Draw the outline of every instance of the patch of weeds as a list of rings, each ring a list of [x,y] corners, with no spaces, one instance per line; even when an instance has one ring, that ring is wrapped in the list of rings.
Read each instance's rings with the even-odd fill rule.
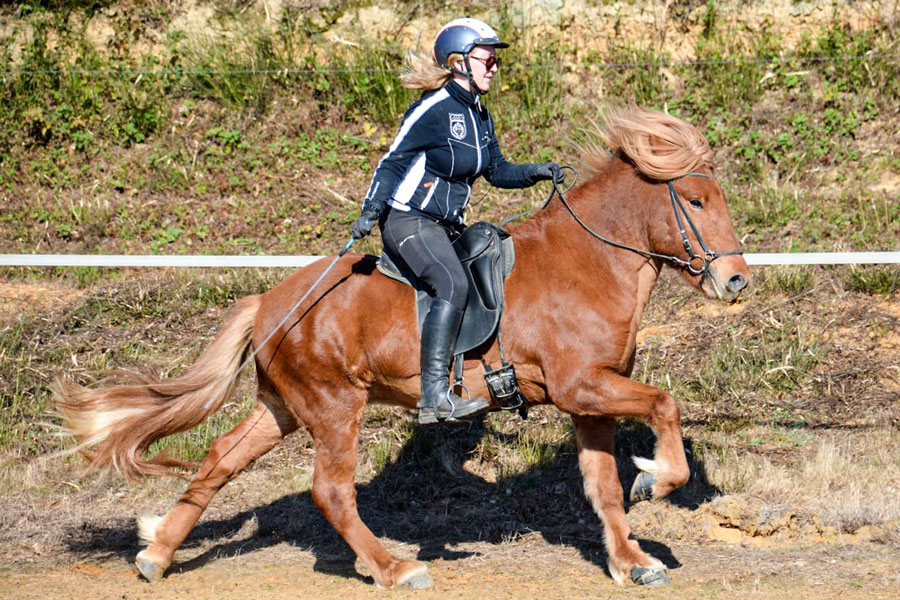
[[[739,144],[751,123],[748,119],[737,118],[733,115],[724,110],[719,109],[707,119],[706,123],[702,130],[710,145],[714,147],[735,146]]]
[[[728,415],[741,414],[742,407],[751,405],[754,399],[775,398],[814,387],[814,369],[830,351],[830,346],[822,341],[818,335],[810,330],[810,326],[787,315],[759,315],[739,327],[730,323],[723,325],[711,339],[707,335],[708,343],[693,350],[697,358],[689,371],[673,373],[673,367],[664,352],[645,352],[642,358],[650,364],[641,367],[647,383],[667,390],[684,402],[697,404],[698,408],[727,406]]]
[[[803,40],[798,54],[817,58],[821,56],[830,57],[861,57],[874,51],[876,39],[875,30],[864,30],[852,31],[849,25],[835,18],[821,25],[817,36]],[[838,60],[827,61],[822,67],[822,71],[827,81],[841,91],[855,90],[868,87],[871,83],[871,68],[860,68],[864,59]]]
[[[874,295],[893,296],[900,288],[900,266],[894,265],[874,265],[866,266],[854,265],[849,269],[846,279],[846,287],[851,291]]]
[[[32,455],[58,446],[41,424],[46,418],[50,395],[47,386],[47,375],[40,355],[49,351],[43,347],[41,336],[38,332],[42,324],[39,319],[24,317],[13,323],[0,328],[0,449]],[[50,350],[56,359],[63,359],[59,352]]]
[[[714,415],[704,422],[704,426],[709,428],[710,431],[718,432],[726,434],[735,434],[749,428],[754,424],[754,420],[748,417],[740,417],[730,416],[722,417]]]
[[[373,475],[379,474],[388,466],[397,461],[402,451],[413,435],[412,420],[395,418],[389,409],[378,407],[369,411],[381,410],[389,413],[389,418],[385,421],[383,426],[375,430],[373,435],[364,440],[362,445],[365,456],[364,464],[370,469]],[[373,420],[367,418],[370,426]]]
[[[311,135],[304,132],[300,133],[292,143],[284,143],[284,147],[291,156],[303,164],[313,166],[320,169],[332,169],[342,173],[349,171],[368,171],[370,167],[368,160],[369,141],[345,134],[335,128],[319,128]]]
[[[760,130],[750,129],[745,132],[739,142],[734,148],[735,155],[740,159],[739,165],[745,178],[752,180],[760,180],[765,172],[770,158],[769,145],[766,133]]]
[[[786,186],[765,185],[742,192],[729,192],[737,230],[751,230],[752,234],[745,241],[745,251],[761,251],[758,240],[767,240],[765,251],[823,251],[846,250],[848,243],[859,249],[880,250],[893,250],[900,228],[900,207],[886,196],[868,194],[861,190],[854,190],[836,197],[812,195],[802,187],[790,188]]]
[[[666,83],[658,64],[668,60],[668,55],[659,55],[653,50],[622,41],[611,46],[606,62],[612,65],[604,74],[608,77],[605,87],[609,95],[614,98],[622,96],[632,98],[636,104],[643,106],[659,106],[665,98]]]
[[[153,232],[151,239],[150,246],[152,253],[159,254],[164,250],[164,247],[173,243],[180,238],[183,232],[181,228],[172,226],[164,229]]]
[[[337,99],[344,115],[374,120],[378,123],[390,126],[396,126],[406,109],[419,92],[404,88],[400,83],[399,76],[403,61],[404,51],[389,43],[370,47],[347,47],[329,57],[329,64],[312,64],[314,68],[328,71],[311,80],[316,96],[322,100]]]
[[[549,466],[556,458],[558,451],[558,441],[552,440],[545,440],[537,432],[527,431],[520,436],[517,442],[517,449],[522,458],[524,464],[527,469],[538,468]]]
[[[501,94],[492,101],[492,110],[503,122],[505,128],[515,128],[522,136],[529,127],[541,133],[555,126],[563,116],[562,89],[562,68],[558,66],[561,58],[557,46],[549,44],[527,59],[534,64],[552,66],[523,69],[516,66],[504,67],[498,72]]]
[[[224,19],[218,24],[222,29],[234,33],[233,37],[210,32],[207,36],[174,41],[185,67],[188,84],[194,97],[212,99],[234,110],[240,111],[258,118],[266,113],[279,80],[273,73],[293,67],[278,50],[278,41],[274,33],[259,20],[248,14],[247,18]]]
[[[74,267],[69,270],[68,277],[74,280],[78,288],[83,289],[89,288],[109,278],[109,274],[104,269],[93,267]]]
[[[224,155],[229,155],[234,153],[239,149],[245,149],[250,146],[242,140],[242,132],[236,129],[227,129],[221,126],[217,126],[205,132],[204,137],[212,141],[214,145],[208,146],[207,153],[212,153],[214,150]]]
[[[574,438],[569,421],[560,419],[558,414],[543,420],[541,427],[522,427],[520,422],[516,421],[510,416],[500,416],[491,421],[497,428],[496,433],[492,436],[497,447],[493,450],[482,447],[480,451],[482,456],[496,455],[495,471],[502,480],[526,475],[526,479],[553,465],[561,454],[574,446]]]
[[[189,188],[190,182],[187,169],[182,165],[191,163],[190,159],[185,159],[182,150],[166,150],[159,148],[151,153],[149,157],[149,165],[152,171],[152,177],[150,182],[149,191],[155,193],[187,189]]]
[[[767,186],[752,194],[740,195],[732,194],[735,210],[745,227],[753,227],[765,230],[774,229],[782,229],[790,223],[801,217],[803,210],[797,195],[781,188]]]
[[[814,435],[807,430],[799,428],[787,428],[779,425],[759,426],[750,425],[735,432],[737,441],[742,442],[751,448],[780,449],[789,449],[806,447],[814,439]]]
[[[813,272],[809,267],[801,266],[782,266],[780,267],[771,267],[763,272],[761,279],[758,284],[768,291],[794,296],[802,294],[812,289],[815,284]]]
[[[125,103],[123,117],[117,128],[118,137],[126,144],[137,144],[145,141],[157,131],[160,126],[162,118],[162,107],[156,103],[160,100],[153,93],[145,92],[139,94],[132,92]]]
[[[724,107],[749,106],[759,98],[764,89],[761,83],[768,67],[767,63],[760,60],[778,57],[782,47],[780,37],[774,33],[771,20],[767,19],[762,22],[760,30],[749,38],[753,46],[749,52],[741,45],[744,38],[743,32],[733,31],[730,25],[722,25],[714,3],[708,3],[704,21],[703,35],[698,38],[696,49],[698,63],[686,87],[697,91],[708,105]]]
[[[840,200],[847,217],[846,223],[849,236],[852,241],[860,247],[872,250],[894,250],[900,231],[900,203],[886,195],[871,195],[859,193],[855,198],[843,196]]]

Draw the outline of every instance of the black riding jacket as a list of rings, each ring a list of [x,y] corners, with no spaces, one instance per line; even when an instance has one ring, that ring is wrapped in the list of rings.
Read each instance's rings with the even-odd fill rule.
[[[535,164],[514,164],[506,161],[500,149],[494,130],[494,123],[487,109],[477,100],[477,96],[451,81],[443,87],[425,94],[407,110],[398,134],[377,167],[363,204],[363,210],[372,209],[381,214],[386,204],[397,210],[423,213],[448,224],[462,223],[464,209],[470,200],[472,182],[482,175],[494,186],[502,188],[521,188],[530,186],[538,181]]]

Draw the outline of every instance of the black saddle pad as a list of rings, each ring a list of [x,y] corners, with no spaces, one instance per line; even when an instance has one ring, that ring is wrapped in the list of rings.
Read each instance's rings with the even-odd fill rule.
[[[486,222],[479,222],[465,229],[461,236],[452,243],[469,281],[468,300],[454,354],[459,354],[480,346],[492,336],[496,330],[502,313],[504,300],[504,280],[514,266],[515,257],[513,241],[509,234]],[[410,285],[415,291],[419,330],[421,335],[422,326],[431,304],[431,297],[426,285],[418,280],[401,261],[395,261],[384,251],[377,264],[377,269],[387,276]]]

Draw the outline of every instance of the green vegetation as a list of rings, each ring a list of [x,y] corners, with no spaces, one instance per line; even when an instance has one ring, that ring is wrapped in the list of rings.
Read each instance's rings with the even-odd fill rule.
[[[890,296],[896,294],[900,286],[900,271],[894,266],[863,266],[850,269],[848,279],[848,289],[868,294]]]
[[[209,34],[189,34],[168,25],[179,9],[166,3],[128,5],[129,20],[111,19],[113,53],[91,41],[86,24],[96,8],[81,13],[77,5],[49,3],[19,7],[17,22],[29,35],[11,26],[2,56],[11,69],[0,75],[0,187],[10,199],[0,220],[3,251],[30,252],[48,243],[51,248],[103,252],[326,252],[339,247],[375,163],[393,136],[400,115],[416,94],[401,87],[397,77],[406,49],[394,42],[326,42],[326,33],[348,8],[285,11],[274,24],[263,12],[230,5],[217,11]],[[748,251],[823,250],[851,247],[891,249],[898,236],[898,209],[888,193],[869,193],[869,186],[879,174],[895,167],[893,155],[874,155],[878,169],[867,168],[865,139],[880,135],[876,124],[890,115],[900,88],[900,66],[893,56],[895,23],[885,20],[860,32],[832,19],[788,49],[770,19],[754,30],[723,17],[723,9],[709,2],[699,13],[704,28],[694,47],[695,62],[676,61],[669,53],[623,38],[612,39],[607,53],[590,50],[579,63],[561,36],[547,35],[535,46],[521,20],[504,8],[497,17],[508,39],[531,50],[512,53],[498,80],[500,91],[489,97],[507,155],[516,160],[578,162],[566,140],[588,125],[598,98],[664,108],[697,124],[720,152],[721,173],[739,230],[754,230],[745,242]],[[127,51],[127,37],[144,35],[152,23],[163,32],[153,52],[135,55]],[[486,190],[487,202],[475,208],[478,216],[495,219],[510,212],[508,197]],[[690,11],[674,10],[673,26]]]
[[[796,296],[809,291],[812,287],[814,283],[814,275],[812,270],[807,267],[789,267],[784,267],[768,269],[762,281],[757,280],[756,285],[761,286],[765,289],[772,292],[785,294],[791,296]]]

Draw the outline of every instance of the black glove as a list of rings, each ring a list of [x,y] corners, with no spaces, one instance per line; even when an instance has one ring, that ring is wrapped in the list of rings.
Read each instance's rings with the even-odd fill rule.
[[[370,234],[380,215],[379,211],[371,207],[364,207],[360,215],[355,221],[352,226],[352,235],[354,239],[361,239]]]
[[[534,176],[540,180],[551,180],[556,183],[560,183],[564,180],[564,176],[559,165],[552,162],[545,163],[540,163],[535,165]]]

